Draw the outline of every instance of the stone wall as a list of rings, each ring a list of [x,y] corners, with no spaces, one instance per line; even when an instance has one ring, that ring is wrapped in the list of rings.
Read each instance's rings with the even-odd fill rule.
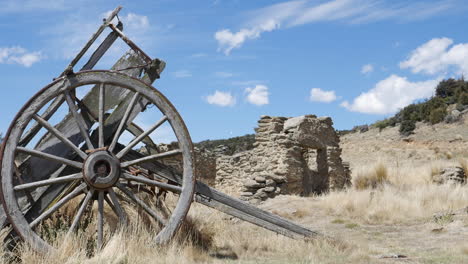
[[[279,194],[292,194],[306,196],[313,194],[319,194],[331,190],[344,188],[350,185],[350,174],[349,165],[341,160],[341,149],[339,145],[339,139],[330,117],[317,117],[313,115],[308,115],[293,118],[262,116],[256,129],[254,148],[250,150],[230,155],[223,154],[223,147],[219,146],[214,152],[203,149],[195,149],[195,161],[197,178],[224,191],[234,194],[240,195],[241,199],[256,203]],[[163,162],[176,168],[180,167],[181,159],[167,158]],[[176,148],[176,146],[168,145],[158,145],[162,152]]]
[[[231,156],[222,156],[217,158],[216,167],[216,185],[220,188],[236,189],[240,187],[240,195],[242,199],[256,203],[279,194],[293,194],[306,196],[313,193],[318,194],[333,189],[340,189],[350,185],[350,177],[349,166],[344,166],[341,157],[341,150],[339,146],[339,138],[332,126],[332,121],[329,117],[318,118],[312,115],[291,118],[262,116],[256,129],[256,141],[254,149]]]

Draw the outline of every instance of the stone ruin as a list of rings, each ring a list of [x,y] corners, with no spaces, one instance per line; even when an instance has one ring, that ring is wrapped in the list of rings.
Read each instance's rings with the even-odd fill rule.
[[[319,194],[330,190],[344,188],[351,185],[349,165],[344,163],[341,159],[341,149],[339,145],[339,138],[333,127],[332,119],[328,117],[317,117],[313,115],[308,115],[293,118],[262,116],[256,129],[256,141],[254,149],[230,156],[223,156],[217,157],[216,166],[217,170],[215,182],[218,187],[232,188],[240,190],[241,199],[256,203],[279,194],[292,194],[306,196],[313,194]]]
[[[220,151],[213,152],[203,149],[195,149],[196,174],[198,178],[206,183],[239,195],[241,199],[254,203],[257,203],[280,194],[290,194],[306,196],[313,194],[318,194],[332,190],[345,188],[351,184],[349,165],[341,160],[341,149],[339,145],[339,137],[334,128],[331,118],[312,115],[306,115],[293,118],[262,116],[256,129],[254,148],[250,150],[230,155],[225,155]],[[162,162],[175,166],[181,160],[165,159]],[[170,145],[159,145],[166,151],[178,147]]]

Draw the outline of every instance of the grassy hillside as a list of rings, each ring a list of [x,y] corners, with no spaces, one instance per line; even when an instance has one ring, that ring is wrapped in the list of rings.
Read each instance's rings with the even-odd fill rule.
[[[451,105],[455,105],[455,110],[462,111],[468,108],[468,83],[463,77],[457,80],[451,78],[440,82],[436,88],[434,96],[422,102],[411,104],[402,109],[392,117],[376,122],[372,126],[382,129],[388,127],[394,127],[398,125],[399,127],[400,134],[404,135],[408,135],[412,133],[416,127],[416,122],[424,122],[432,124],[436,124],[444,121],[451,122],[456,121],[456,117],[450,115],[448,108]]]
[[[255,134],[248,134],[246,135],[227,139],[211,140],[207,140],[199,142],[194,144],[197,148],[213,151],[217,150],[220,146],[224,146],[222,152],[227,155],[232,155],[239,152],[248,150],[252,149],[255,142]]]

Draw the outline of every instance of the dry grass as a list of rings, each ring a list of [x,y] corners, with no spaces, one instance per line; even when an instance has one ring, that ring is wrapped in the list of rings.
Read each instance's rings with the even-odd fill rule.
[[[460,158],[459,157],[458,163],[459,161],[459,165],[462,169],[463,168],[465,176],[465,179],[468,179],[468,159]]]
[[[368,262],[369,258],[368,248],[337,240],[319,239],[309,242],[294,240],[269,232],[257,227],[243,222],[228,220],[221,214],[200,206],[195,206],[190,214],[190,218],[204,216],[204,220],[196,223],[191,227],[199,230],[209,230],[210,234],[216,233],[209,247],[203,248],[193,242],[194,240],[183,231],[178,233],[178,237],[168,245],[162,246],[154,244],[154,233],[141,225],[131,225],[125,230],[118,230],[107,242],[102,250],[90,258],[87,246],[87,235],[82,233],[66,240],[64,234],[59,234],[53,245],[58,249],[46,255],[39,255],[26,245],[22,243],[17,250],[22,263],[54,264],[71,263],[116,263],[223,263],[227,260],[211,257],[212,254],[220,249],[230,251],[239,257],[239,263],[357,263]],[[7,255],[4,255],[0,263],[8,263]]]
[[[188,221],[170,244],[165,246],[156,245],[153,240],[157,229],[152,221],[134,207],[124,206],[133,223],[124,230],[117,229],[117,220],[113,218],[113,213],[107,208],[104,215],[110,223],[106,230],[115,230],[114,235],[106,238],[107,242],[101,252],[95,253],[90,250],[95,244],[95,223],[91,221],[87,232],[81,232],[67,240],[59,229],[64,219],[56,218],[48,220],[48,225],[59,230],[51,238],[53,244],[58,250],[45,255],[39,255],[26,245],[22,244],[18,248],[18,259],[11,261],[3,251],[0,263],[25,263],[42,263],[46,264],[65,263],[214,263],[223,263],[233,260],[219,259],[226,253],[238,256],[234,263],[382,263],[374,256],[395,248],[384,249],[374,246],[365,238],[349,238],[349,234],[366,233],[369,225],[399,224],[404,225],[431,222],[434,226],[433,214],[443,211],[453,211],[468,206],[468,186],[436,185],[430,183],[431,171],[445,164],[434,163],[423,168],[401,167],[388,167],[381,163],[369,168],[360,168],[356,173],[373,180],[363,188],[359,187],[337,192],[333,192],[316,197],[285,197],[282,204],[279,198],[267,202],[272,206],[270,210],[285,217],[304,223],[312,223],[318,208],[322,213],[324,229],[331,228],[340,229],[343,234],[344,240],[319,239],[309,242],[293,240],[241,221],[230,218],[223,214],[197,204],[193,205],[189,213]],[[440,250],[424,257],[435,263],[459,263],[468,253],[468,245],[462,243],[451,251]],[[79,202],[74,201],[62,210],[62,217],[72,217],[72,213]],[[387,239],[381,233],[376,239]]]
[[[354,184],[354,188],[339,192],[333,192],[319,198],[321,207],[327,209],[331,213],[356,219],[366,223],[376,224],[387,223],[405,223],[428,219],[436,212],[451,210],[456,210],[467,206],[468,196],[468,186],[435,185],[430,183],[432,176],[439,173],[441,167],[454,164],[436,162],[425,168],[413,168],[409,167],[388,169],[381,163],[371,169],[361,168],[357,174]],[[468,162],[460,160],[462,167],[467,168]],[[360,176],[367,180],[359,180]],[[369,172],[363,174],[363,170]]]
[[[375,167],[370,170],[357,174],[357,176],[353,178],[353,186],[357,189],[361,190],[370,188],[375,189],[382,186],[388,182],[388,170],[386,166],[382,163],[378,163]]]

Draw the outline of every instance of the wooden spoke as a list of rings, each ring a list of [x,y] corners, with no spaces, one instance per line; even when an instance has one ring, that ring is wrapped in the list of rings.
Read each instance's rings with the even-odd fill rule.
[[[64,96],[61,93],[59,96],[54,99],[54,100],[42,115],[41,117],[45,120],[47,120],[55,113],[65,100]],[[22,146],[26,146],[39,131],[41,126],[40,125],[40,124],[36,122],[22,137],[18,145]]]
[[[17,147],[16,150],[20,152],[35,156],[41,158],[52,161],[55,161],[64,164],[81,169],[83,165],[83,163],[78,162],[67,159],[40,151],[28,149],[23,147]]]
[[[119,159],[126,155],[133,147],[139,143],[150,134],[160,126],[167,120],[168,120],[167,116],[163,116],[162,118],[149,129],[136,138],[131,141],[128,145],[117,154],[116,155],[117,158]]]
[[[121,206],[115,193],[111,187],[108,191],[108,193],[112,201],[112,205],[113,204],[117,215],[124,224],[127,220],[127,218],[125,212]]]
[[[121,167],[124,168],[141,163],[142,163],[156,159],[177,155],[182,153],[180,149],[176,149],[176,150],[169,151],[148,156],[138,159],[121,163]]]
[[[115,208],[115,207],[107,194],[104,197],[104,201],[108,204],[109,208],[110,206],[112,210],[118,217],[118,214]]]
[[[78,109],[73,100],[69,92],[65,92],[65,98],[71,112],[73,116],[76,121],[78,127],[89,149],[94,149],[94,147],[92,143],[88,134],[88,129],[86,124],[81,114],[79,112],[78,114]]]
[[[83,183],[68,194],[43,213],[28,225],[32,228],[33,228],[43,220],[50,216],[50,215],[56,211],[61,207],[67,202],[82,193],[82,191],[86,188],[86,184],[84,183]]]
[[[162,225],[166,225],[167,221],[161,216],[159,215],[148,206],[145,202],[140,199],[135,195],[128,189],[126,187],[119,183],[117,183],[116,186],[134,202],[141,207],[152,217],[159,223]]]
[[[133,108],[137,101],[137,98],[138,100],[140,94],[137,92],[136,92],[128,105],[123,117],[122,118],[120,122],[116,132],[113,138],[112,142],[109,147],[109,151],[111,152],[113,151],[122,132],[124,127],[126,124]]]
[[[77,227],[79,222],[82,217],[89,202],[94,194],[94,189],[92,189],[87,192],[87,193],[81,204],[79,209],[73,220],[72,224],[67,234],[68,235],[69,235],[74,232]]]
[[[97,249],[100,250],[102,249],[103,241],[103,235],[104,215],[104,193],[103,191],[99,191],[98,196],[98,230],[97,237],[98,235],[97,244]]]
[[[162,189],[168,190],[175,193],[181,193],[183,189],[179,186],[165,183],[153,180],[140,176],[134,176],[130,174],[126,173],[123,173],[122,176],[124,179],[133,181],[141,183],[152,186],[154,186],[158,187]]]
[[[87,155],[72,142],[67,138],[64,134],[54,127],[48,122],[36,114],[33,117],[36,121],[59,139],[64,143],[75,151],[82,159],[86,159]]]
[[[81,173],[78,173],[70,175],[39,181],[28,183],[18,185],[14,187],[14,190],[17,191],[31,188],[35,188],[48,185],[59,183],[63,183],[72,181],[80,179],[84,178],[83,177]]]
[[[102,83],[99,88],[99,114],[98,118],[99,124],[99,148],[103,148],[104,146],[104,121],[105,101],[105,85],[106,84]]]

